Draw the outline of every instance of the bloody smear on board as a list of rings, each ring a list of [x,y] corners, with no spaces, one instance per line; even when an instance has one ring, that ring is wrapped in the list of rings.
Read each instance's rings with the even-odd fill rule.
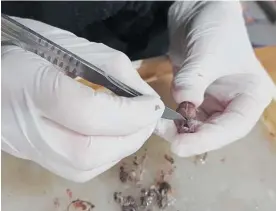
[[[84,201],[78,200],[73,203],[73,204],[75,208],[81,208],[82,210],[86,210],[87,208],[87,206],[82,202]]]
[[[66,189],[66,194],[68,195],[69,199],[72,199],[72,191],[70,189]]]
[[[77,210],[90,211],[96,206],[91,203],[87,201],[83,201],[83,200],[78,199],[76,200],[71,202],[71,205]],[[70,205],[69,206],[70,208]]]

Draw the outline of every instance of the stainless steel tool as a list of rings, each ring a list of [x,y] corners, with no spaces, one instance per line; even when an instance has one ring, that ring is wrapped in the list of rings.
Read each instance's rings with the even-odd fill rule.
[[[16,45],[26,50],[34,53],[38,55],[52,63],[52,64],[57,66],[60,71],[72,78],[80,77],[90,82],[103,86],[107,88],[116,94],[120,96],[129,97],[133,97],[143,95],[125,84],[119,81],[94,65],[84,60],[76,55],[50,40],[46,38],[15,20],[6,15],[1,14],[1,45]],[[161,118],[173,120],[180,119],[184,119],[181,114],[167,107],[166,107],[164,112]],[[5,40],[2,40],[4,36]]]

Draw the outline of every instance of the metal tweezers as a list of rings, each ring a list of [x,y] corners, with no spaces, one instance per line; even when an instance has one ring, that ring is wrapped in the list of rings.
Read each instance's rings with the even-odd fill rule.
[[[94,65],[84,60],[73,53],[69,51],[38,33],[6,15],[1,14],[1,37],[1,45],[16,45],[26,50],[34,53],[47,60],[58,67],[57,69],[61,71],[65,74],[74,79],[78,77],[82,78],[88,81],[105,87],[110,90],[114,93],[120,96],[128,97],[132,97],[141,96],[142,94],[128,86]],[[166,106],[163,114],[161,118],[172,120],[185,119],[182,115],[175,111],[167,107]]]

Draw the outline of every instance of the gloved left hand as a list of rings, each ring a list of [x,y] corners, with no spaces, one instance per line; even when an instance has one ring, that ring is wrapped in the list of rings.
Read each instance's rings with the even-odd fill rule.
[[[171,142],[172,151],[180,156],[185,157],[203,153],[220,148],[245,136],[253,127],[272,98],[274,86],[271,80],[255,56],[248,37],[242,13],[241,5],[238,1],[229,2],[181,1],[173,4],[169,12],[169,25],[171,46],[170,47],[169,55],[172,62],[175,74],[172,87],[172,93],[175,100],[178,104],[185,102],[191,102],[198,110],[197,117],[202,123],[197,126],[194,133],[185,133],[179,134],[173,122],[166,120],[161,120],[156,129],[156,133]],[[192,108],[186,113],[193,113]]]

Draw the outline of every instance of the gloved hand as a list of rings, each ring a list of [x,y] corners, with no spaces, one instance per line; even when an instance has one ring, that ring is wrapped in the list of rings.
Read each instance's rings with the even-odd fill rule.
[[[175,75],[172,86],[172,94],[176,102],[179,104],[185,101],[191,102],[198,110],[197,117],[202,123],[197,126],[195,133],[188,133],[178,134],[173,121],[161,120],[156,129],[156,133],[171,142],[172,151],[178,155],[185,157],[203,153],[212,150],[218,149],[228,144],[245,136],[253,127],[272,98],[273,83],[255,56],[249,40],[243,18],[240,2],[193,2],[180,1],[173,4],[169,11],[169,22],[170,38],[171,44],[169,54],[174,70]]]
[[[123,158],[137,151],[144,143],[152,133],[164,110],[164,106],[158,95],[140,78],[127,56],[102,44],[88,42],[87,40],[80,38],[69,32],[33,20],[14,18],[18,21],[74,53],[87,61],[92,63],[133,88],[146,95],[140,97],[130,98],[120,97],[96,91],[60,73],[55,66],[38,56],[15,46],[2,46],[2,150],[17,157],[31,160],[62,177],[78,182],[84,182],[96,176],[111,167]],[[156,111],[156,105],[160,108]]]

